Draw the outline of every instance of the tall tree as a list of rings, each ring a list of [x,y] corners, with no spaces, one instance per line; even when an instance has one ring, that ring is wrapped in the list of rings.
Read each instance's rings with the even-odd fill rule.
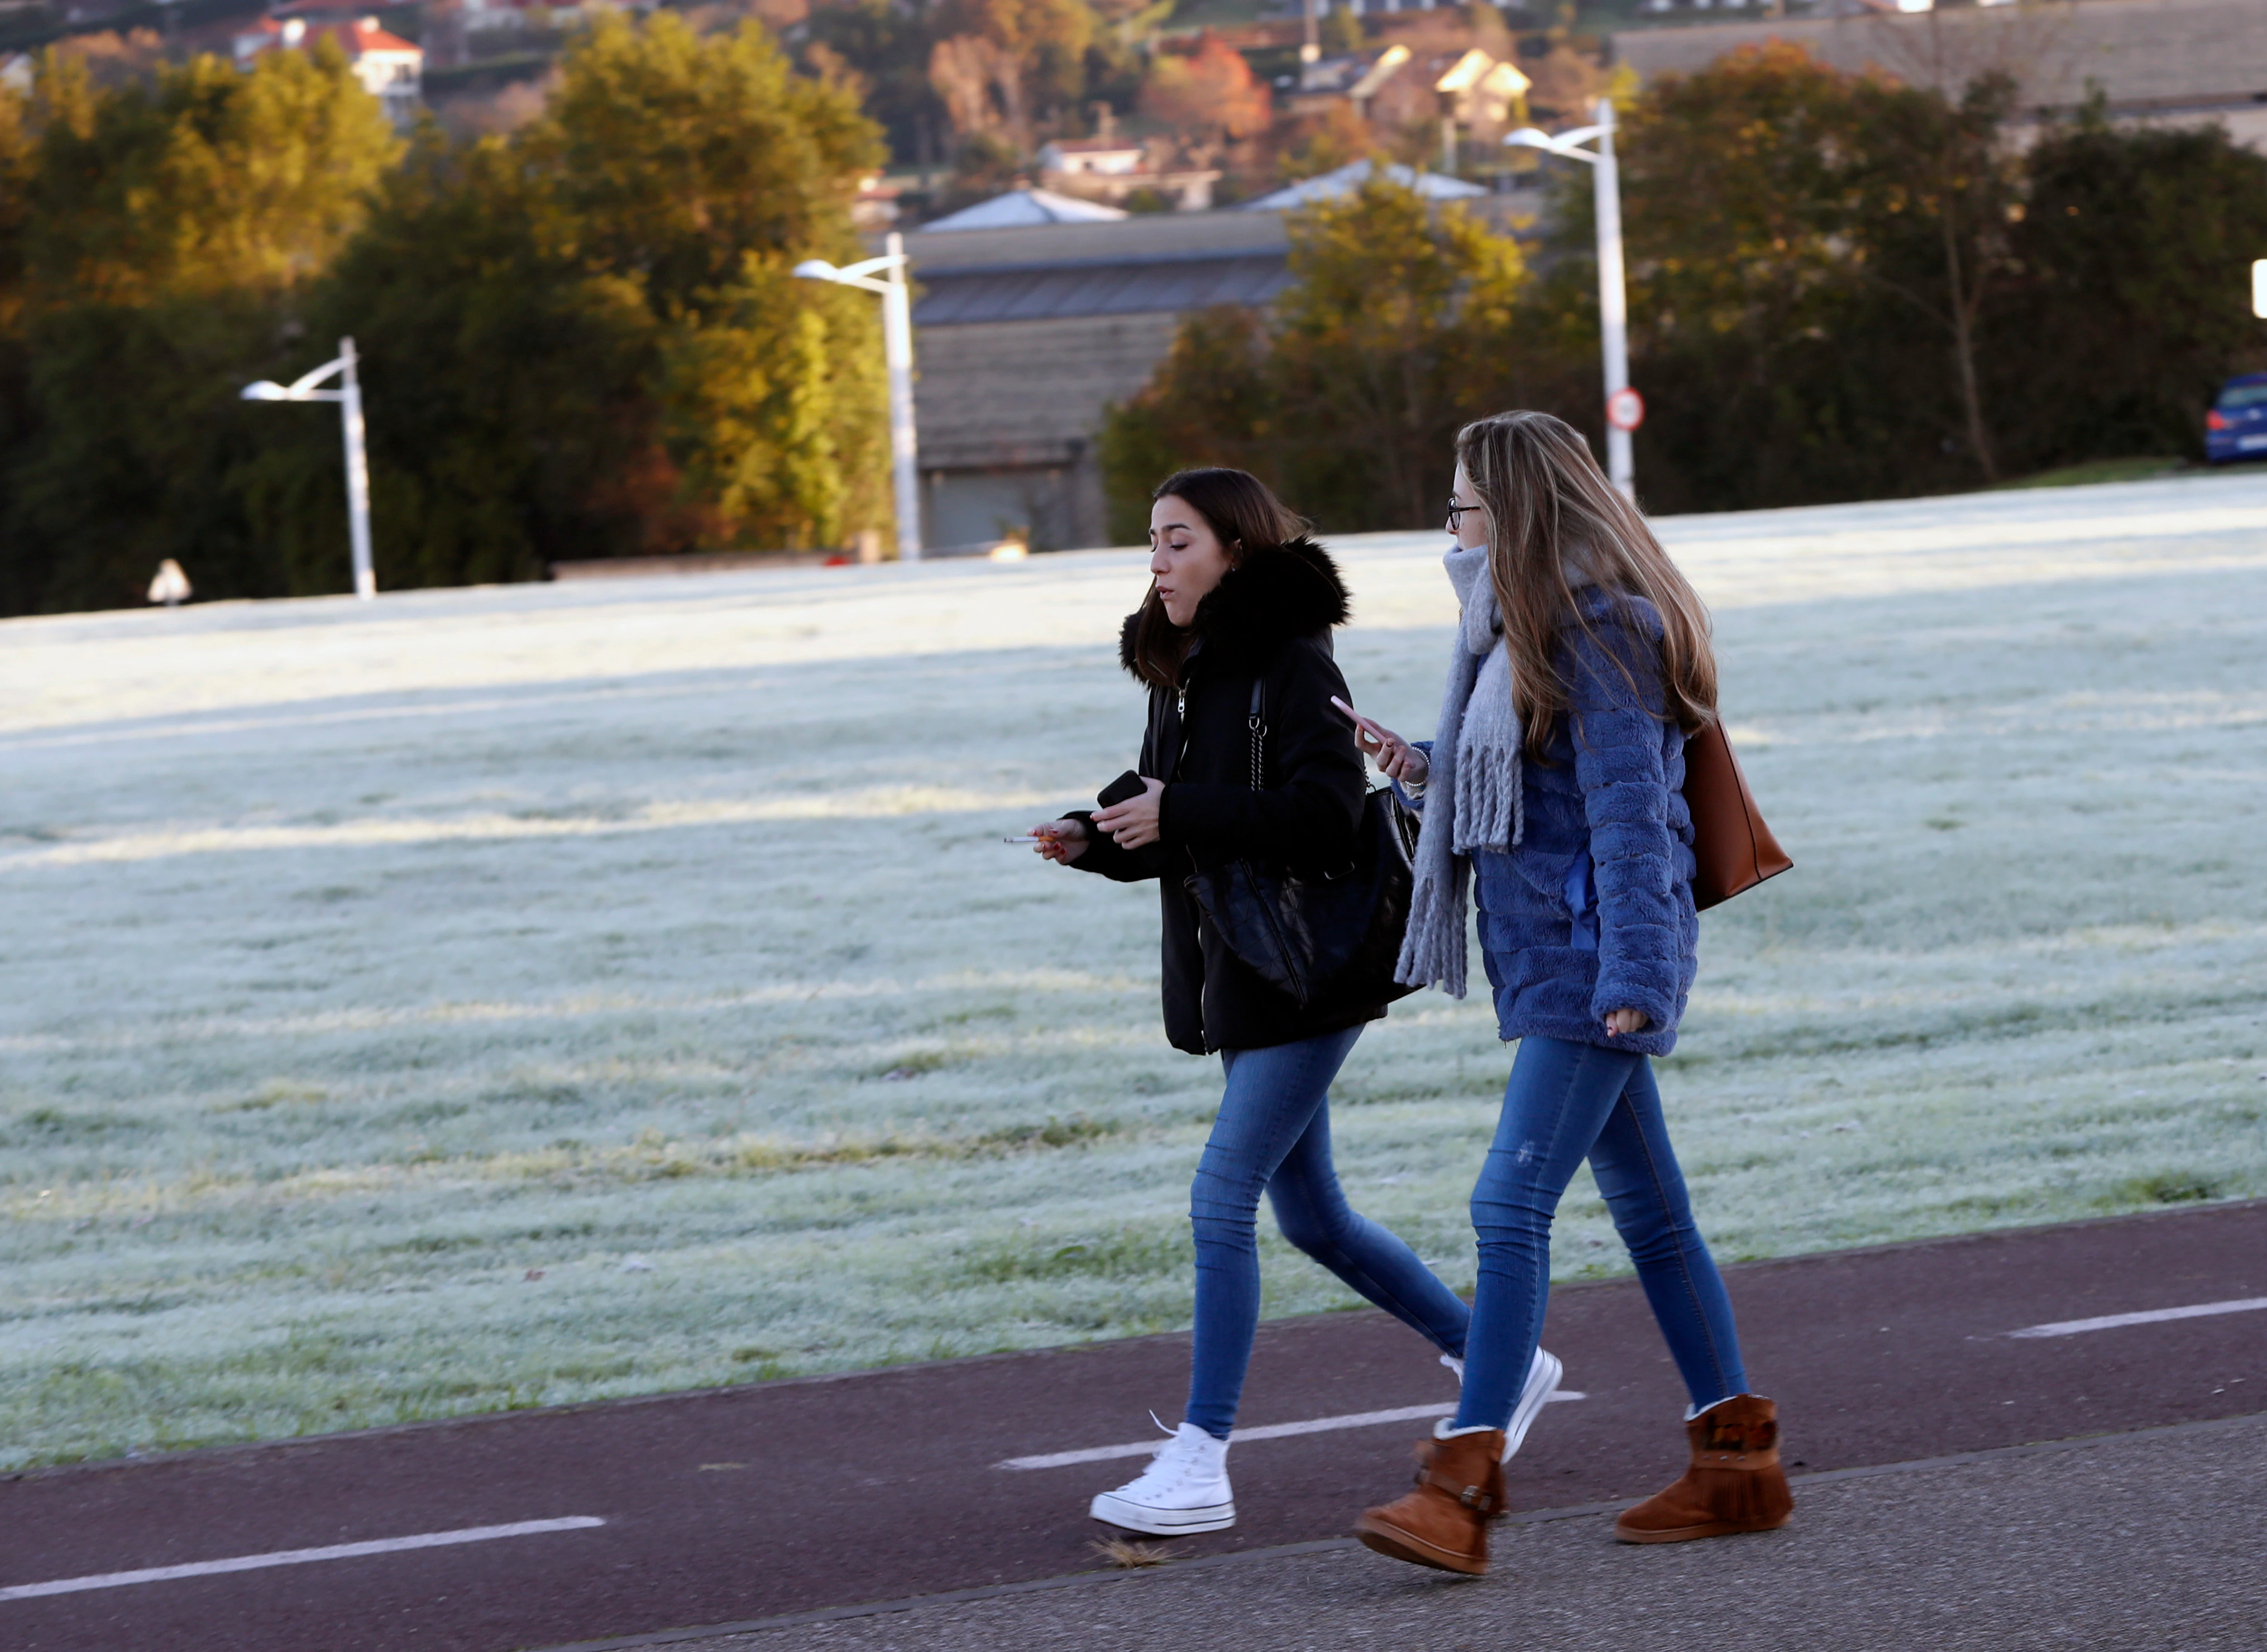
[[[387,187],[371,223],[317,297],[319,336],[351,325],[366,356],[380,584],[527,577],[554,561],[671,550],[834,545],[888,521],[884,403],[877,322],[866,296],[790,276],[794,263],[813,256],[847,263],[860,254],[847,209],[859,175],[880,158],[877,134],[844,89],[796,73],[760,26],[705,38],[665,11],[642,25],[602,18],[569,51],[545,116],[517,134],[459,151],[429,145]],[[312,442],[261,481],[262,522],[312,563],[337,536],[336,459]]]
[[[1853,214],[1869,254],[1860,266],[1868,276],[1935,326],[1955,368],[1966,446],[1984,481],[1998,481],[1999,470],[1984,394],[1981,330],[1988,305],[2008,266],[2007,231],[2020,203],[2019,163],[2001,128],[2014,106],[2014,82],[1992,73],[1967,84],[1956,102],[1934,92],[1869,79],[1860,84],[1857,101],[1866,123],[1846,170],[1855,198]]]
[[[1273,331],[1273,373],[1279,409],[1302,476],[1302,495],[1339,526],[1413,527],[1424,525],[1446,491],[1448,444],[1461,422],[1515,392],[1522,357],[1512,320],[1526,274],[1517,244],[1458,207],[1436,208],[1410,189],[1378,179],[1346,198],[1317,203],[1293,220],[1289,261],[1293,283],[1279,300]]]
[[[25,157],[16,305],[21,367],[20,415],[0,456],[0,607],[13,611],[109,606],[136,600],[160,559],[172,555],[195,569],[202,590],[265,594],[285,587],[253,539],[234,481],[278,428],[274,409],[246,409],[235,393],[249,378],[272,372],[297,297],[359,224],[370,190],[400,147],[380,108],[328,46],[315,55],[270,54],[246,74],[209,56],[162,70],[153,84],[92,90],[80,65],[49,55],[27,114],[38,134]]]
[[[1088,52],[1097,35],[1097,18],[1084,0],[945,0],[935,16],[931,79],[961,136],[1000,129],[1020,147],[1029,148],[1037,125],[1075,104],[1084,89]]]
[[[1429,520],[1446,492],[1452,435],[1464,420],[1530,397],[1557,363],[1521,337],[1514,315],[1526,277],[1517,245],[1457,207],[1441,208],[1382,178],[1342,200],[1317,203],[1289,219],[1291,283],[1266,320],[1233,310],[1192,317],[1151,384],[1108,416],[1102,455],[1116,531],[1122,532],[1163,471],[1183,464],[1236,463],[1271,479],[1298,508],[1336,531],[1419,526]]]
[[[1208,28],[1200,33],[1193,48],[1186,51],[1162,50],[1156,55],[1141,90],[1141,113],[1202,147],[1250,138],[1266,131],[1273,117],[1269,87],[1254,76],[1246,59]]]
[[[2023,410],[2007,439],[2014,460],[2032,470],[2096,458],[2198,452],[2205,415],[2225,375],[2267,368],[2267,326],[2251,314],[2249,262],[2267,253],[2267,158],[2234,142],[2224,128],[2117,129],[2109,125],[2099,100],[2075,121],[2043,136],[2027,156],[2028,187],[2021,217],[2008,234],[2013,271],[1994,302],[1992,364],[1999,405]]]
[[[1955,488],[1979,479],[1972,440],[1980,399],[1963,396],[1961,362],[1974,363],[1974,305],[1999,264],[1967,253],[1997,231],[1966,217],[1970,197],[1942,181],[1958,144],[1976,139],[1979,112],[1954,110],[1935,93],[1830,69],[1793,45],[1775,43],[1730,54],[1702,72],[1659,79],[1624,113],[1618,140],[1629,261],[1633,378],[1647,394],[1648,420],[1638,437],[1639,471],[1647,502],[1666,509],[1731,508]],[[1566,179],[1549,308],[1562,329],[1596,338],[1594,231],[1588,174]],[[1948,267],[1943,233],[1949,227],[1959,261]]]

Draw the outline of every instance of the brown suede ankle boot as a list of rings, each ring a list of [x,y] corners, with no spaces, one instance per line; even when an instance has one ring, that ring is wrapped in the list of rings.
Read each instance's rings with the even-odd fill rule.
[[[1470,1575],[1484,1574],[1487,1564],[1486,1524],[1505,1513],[1501,1466],[1506,1435],[1499,1429],[1475,1428],[1418,1442],[1415,1489],[1390,1504],[1367,1510],[1356,1523],[1355,1532],[1364,1545],[1383,1554],[1422,1566]]]
[[[1788,1523],[1794,1501],[1780,1462],[1775,1402],[1756,1395],[1739,1395],[1721,1401],[1686,1423],[1691,1463],[1684,1475],[1666,1490],[1621,1514],[1615,1525],[1616,1538],[1630,1543],[1663,1543],[1775,1529]]]

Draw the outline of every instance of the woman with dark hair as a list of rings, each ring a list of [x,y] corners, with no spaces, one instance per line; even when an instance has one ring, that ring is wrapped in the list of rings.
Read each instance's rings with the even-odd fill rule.
[[[1349,693],[1333,660],[1330,630],[1349,618],[1349,596],[1332,561],[1260,481],[1239,470],[1185,470],[1156,490],[1150,526],[1152,590],[1121,629],[1120,663],[1148,692],[1148,716],[1136,778],[1111,789],[1123,799],[1034,827],[1044,857],[1120,881],[1159,880],[1163,921],[1162,984],[1166,1034],[1180,1050],[1222,1056],[1226,1090],[1192,1189],[1196,1277],[1192,1373],[1184,1422],[1141,1476],[1093,1500],[1094,1518],[1154,1536],[1224,1529],[1236,1518],[1224,1460],[1257,1326],[1260,1298],[1255,1215],[1265,1191],[1286,1237],[1358,1292],[1425,1336],[1460,1374],[1468,1311],[1400,1239],[1349,1208],[1331,1165],[1327,1090],[1365,1024],[1386,1013],[1379,1002],[1299,1004],[1236,958],[1184,883],[1193,872],[1245,857],[1327,872],[1352,861],[1368,783],[1353,731],[1331,706]],[[1556,1383],[1558,1362],[1539,1355],[1509,1427],[1520,1433]],[[1251,712],[1255,681],[1264,707],[1261,773],[1253,774]]]
[[[1496,1134],[1471,1201],[1480,1259],[1459,1411],[1419,1445],[1417,1489],[1357,1522],[1362,1542],[1396,1559],[1467,1574],[1486,1569],[1486,1524],[1504,1513],[1498,1443],[1544,1321],[1555,1207],[1586,1156],[1689,1392],[1690,1472],[1666,1491],[1619,1516],[1615,1535],[1625,1542],[1668,1542],[1778,1527],[1793,1505],[1779,1458],[1774,1402],[1750,1393],[1728,1295],[1693,1220],[1649,1061],[1672,1049],[1696,968],[1693,826],[1683,792],[1685,738],[1715,718],[1716,678],[1706,609],[1636,510],[1603,476],[1581,435],[1551,415],[1520,411],[1478,422],[1459,433],[1446,565],[1463,611],[1435,740],[1416,744],[1360,718],[1361,745],[1425,814],[1398,980],[1464,994],[1468,885],[1476,885],[1479,936],[1502,1039],[1519,1041]]]

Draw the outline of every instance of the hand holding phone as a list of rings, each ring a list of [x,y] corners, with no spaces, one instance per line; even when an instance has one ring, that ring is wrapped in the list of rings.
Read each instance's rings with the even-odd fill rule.
[[[1422,784],[1430,768],[1426,753],[1412,747],[1397,733],[1355,711],[1351,705],[1333,694],[1330,703],[1355,725],[1357,745],[1389,778],[1408,784]]]

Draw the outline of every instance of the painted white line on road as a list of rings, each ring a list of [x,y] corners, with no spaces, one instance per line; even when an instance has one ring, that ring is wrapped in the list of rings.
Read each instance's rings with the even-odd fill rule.
[[[1443,1417],[1454,1413],[1456,1404],[1448,1402],[1236,1429],[1231,1441],[1236,1443],[1277,1438]],[[1038,1470],[1110,1459],[1154,1455],[1165,1442],[1165,1437],[1123,1444],[1005,1459],[994,1466],[1009,1470]],[[1546,1402],[1579,1401],[1587,1397],[1583,1392],[1561,1389],[1550,1393]]]
[[[600,1527],[606,1522],[595,1516],[569,1516],[393,1538],[30,1583],[0,1587],[0,1602],[243,1571]]]
[[[2099,1317],[2077,1320],[2043,1324],[2006,1333],[2012,1338],[2043,1338],[2064,1336],[2131,1325],[2267,1310],[2267,1296]]]

